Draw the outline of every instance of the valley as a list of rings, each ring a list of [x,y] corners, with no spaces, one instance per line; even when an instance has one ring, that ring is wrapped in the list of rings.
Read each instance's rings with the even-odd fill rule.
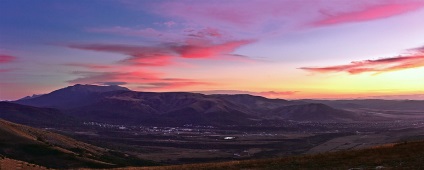
[[[180,164],[250,159],[267,158],[329,152],[344,150],[368,148],[385,144],[413,140],[424,139],[424,121],[410,121],[381,122],[375,123],[370,122],[354,123],[328,123],[306,122],[280,122],[273,125],[231,126],[220,127],[187,125],[179,127],[135,126],[116,125],[92,122],[86,122],[79,130],[65,131],[58,131],[74,138],[103,147],[124,151],[148,160],[152,160],[164,164]]]

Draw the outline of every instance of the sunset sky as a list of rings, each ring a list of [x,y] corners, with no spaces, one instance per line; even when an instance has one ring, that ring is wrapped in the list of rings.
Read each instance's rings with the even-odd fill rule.
[[[238,0],[188,1],[112,0],[0,0],[0,100],[14,100],[28,95],[48,93],[53,90],[75,84],[119,85],[138,91],[186,91],[212,93],[246,93],[274,98],[296,99],[303,98],[378,98],[401,99],[424,99],[424,0]]]

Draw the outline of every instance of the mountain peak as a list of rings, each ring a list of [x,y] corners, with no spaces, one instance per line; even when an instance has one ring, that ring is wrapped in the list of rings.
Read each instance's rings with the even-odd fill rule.
[[[45,94],[34,94],[31,96],[27,96],[20,99],[17,100],[24,100],[33,99],[41,96]]]
[[[85,84],[86,85],[78,84],[74,84],[76,85],[65,87],[67,88],[59,89],[60,90],[68,90],[72,91],[89,92],[101,92],[118,91],[130,91],[130,89],[116,85],[102,86],[97,85],[93,85]]]
[[[101,94],[106,92],[123,91],[131,91],[127,88],[115,85],[109,86],[87,85],[76,84],[76,85],[66,87],[35,98],[15,101],[18,103],[26,105],[41,107],[67,108],[69,108],[86,105],[89,103],[94,102],[95,97]]]

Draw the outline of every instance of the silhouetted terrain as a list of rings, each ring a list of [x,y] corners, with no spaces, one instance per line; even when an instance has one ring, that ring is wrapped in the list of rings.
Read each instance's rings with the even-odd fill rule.
[[[289,101],[281,99],[268,99],[263,97],[248,95],[207,95],[195,93],[179,92],[166,92],[162,93],[144,92],[136,92],[117,86],[74,85],[51,92],[51,93],[28,99],[15,101],[17,103],[40,107],[52,107],[60,110],[70,115],[89,121],[97,121],[110,123],[133,124],[165,125],[181,125],[188,124],[211,125],[243,125],[254,124],[266,120],[272,120],[279,119],[284,120],[307,121],[351,121],[360,120],[363,115],[350,111],[332,108],[324,104],[314,104],[310,102],[302,101]]]
[[[358,115],[352,112],[332,108],[332,107],[322,104],[310,103],[312,104],[293,105],[289,106],[285,106],[274,109],[269,113],[273,115],[277,115],[283,119],[299,121],[306,121],[304,120],[313,121],[352,121],[356,119],[359,119]]]
[[[424,101],[420,100],[393,100],[371,99],[358,99],[356,100],[303,100],[301,101],[307,102],[320,103],[328,105],[332,107],[343,109],[362,109],[366,108],[367,109],[388,110],[396,110],[423,111],[424,109]]]

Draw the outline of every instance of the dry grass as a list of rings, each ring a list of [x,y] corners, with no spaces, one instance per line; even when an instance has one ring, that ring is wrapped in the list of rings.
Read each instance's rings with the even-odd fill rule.
[[[217,170],[221,169],[230,170],[246,169],[250,170],[261,169],[348,169],[352,168],[369,169],[374,169],[377,167],[385,167],[385,169],[424,169],[424,141],[419,142],[415,142],[387,145],[366,149],[358,150],[342,151],[310,155],[299,156],[280,158],[256,160],[236,161],[216,163],[193,164],[169,166],[130,168],[119,168],[133,170],[137,169],[146,170]]]
[[[20,160],[44,166],[50,168],[78,168],[83,167],[106,168],[127,166],[131,165],[135,166],[152,165],[153,163],[149,161],[145,161],[132,156],[126,156],[125,154],[97,147],[86,143],[80,142],[65,136],[51,132],[13,123],[0,119],[0,154],[12,159]],[[12,161],[2,159],[8,163]],[[9,168],[1,168],[0,170],[4,169],[8,170]]]
[[[0,170],[15,170],[19,169],[26,170],[47,170],[47,168],[37,165],[28,163],[26,162],[16,160],[5,158],[0,158]]]

